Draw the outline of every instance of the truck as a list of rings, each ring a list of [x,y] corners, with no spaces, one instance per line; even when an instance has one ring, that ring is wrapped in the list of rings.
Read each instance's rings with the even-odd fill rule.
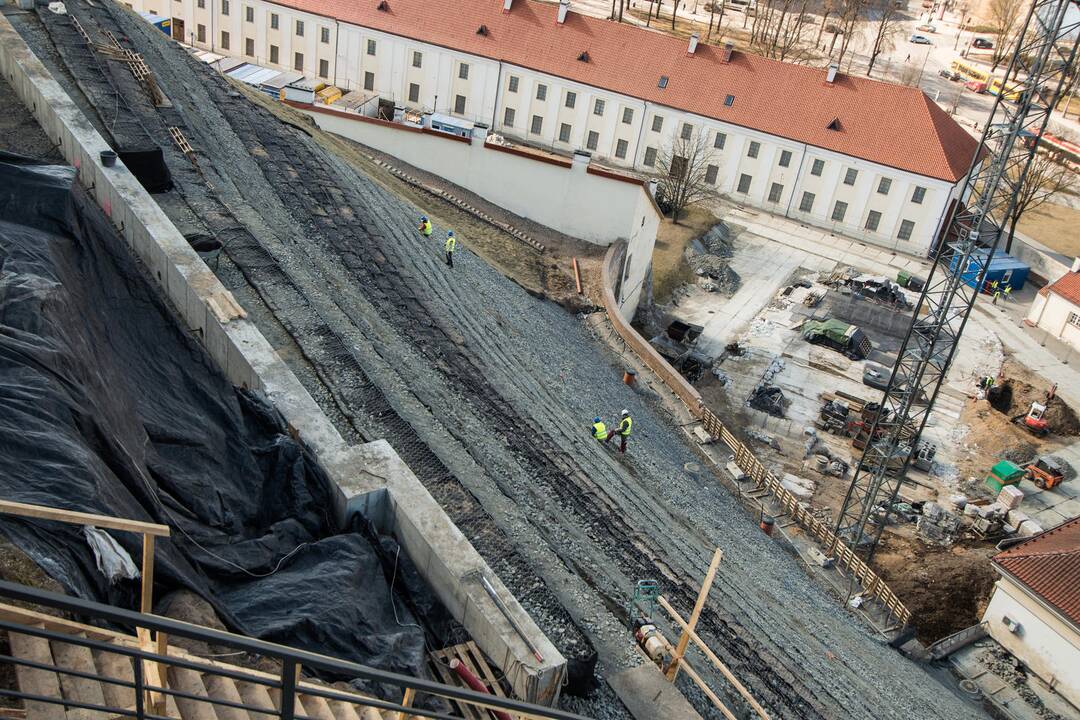
[[[864,332],[857,326],[848,324],[836,319],[810,320],[803,325],[802,332],[803,338],[810,343],[824,345],[844,354],[854,360],[862,360],[868,356],[872,348],[871,342]]]

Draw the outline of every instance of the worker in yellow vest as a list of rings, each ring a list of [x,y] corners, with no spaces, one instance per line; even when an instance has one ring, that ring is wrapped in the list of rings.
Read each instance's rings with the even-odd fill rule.
[[[608,436],[608,432],[605,424],[599,416],[594,418],[591,428],[592,436],[597,440],[602,442],[607,440]]]
[[[425,215],[420,218],[420,223],[418,229],[425,238],[430,238],[433,232],[433,228],[431,222]]]
[[[456,249],[456,245],[457,241],[454,233],[452,230],[447,232],[447,236],[444,247],[446,258],[446,263],[449,267],[453,268],[453,254]]]
[[[609,434],[606,441],[610,442],[614,437],[620,437],[620,453],[625,453],[628,437],[630,436],[633,422],[628,409],[623,409],[621,416],[621,420],[618,428]]]

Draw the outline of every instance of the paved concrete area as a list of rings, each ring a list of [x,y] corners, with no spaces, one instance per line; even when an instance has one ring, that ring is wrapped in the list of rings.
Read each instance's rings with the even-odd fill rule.
[[[690,704],[676,687],[667,681],[658,668],[650,663],[620,672],[609,677],[609,682],[620,699],[636,720],[653,720],[657,718],[668,720],[701,720],[701,716]]]

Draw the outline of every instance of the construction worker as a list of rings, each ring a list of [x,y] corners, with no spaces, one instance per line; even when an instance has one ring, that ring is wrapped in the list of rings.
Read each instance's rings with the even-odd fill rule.
[[[602,442],[608,440],[608,432],[605,424],[599,416],[594,418],[591,428],[591,432],[594,439]]]
[[[449,267],[453,268],[453,254],[456,249],[456,245],[457,241],[454,233],[452,230],[447,232],[447,236],[444,247],[446,258],[446,263]]]
[[[1003,296],[1005,301],[1009,301],[1010,297],[1011,297],[1012,287],[1011,285],[1006,285],[1003,292]]]
[[[628,409],[623,409],[621,415],[621,420],[618,428],[609,434],[606,440],[608,443],[615,437],[619,437],[621,442],[619,452],[625,454],[627,440],[631,433],[633,423]]]
[[[425,238],[430,238],[433,232],[433,228],[429,219],[425,216],[421,216],[418,229]]]
[[[1001,296],[1001,291],[997,289],[994,289],[993,294],[992,304],[996,305]]]
[[[995,280],[989,284],[989,289],[991,294],[995,294],[998,290],[999,285],[999,281]]]
[[[984,390],[988,391],[994,386],[995,382],[994,376],[990,375],[984,376],[980,385]]]

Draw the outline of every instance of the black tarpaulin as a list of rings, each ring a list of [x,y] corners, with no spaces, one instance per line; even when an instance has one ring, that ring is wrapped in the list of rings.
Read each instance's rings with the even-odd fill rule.
[[[99,209],[88,200],[69,168],[38,166],[0,154],[0,467],[0,498],[167,524],[173,537],[159,541],[156,556],[156,596],[182,586],[208,599],[231,630],[412,675],[424,675],[425,636],[408,608],[426,605],[411,595],[392,608],[384,542],[369,531],[338,534],[330,515],[333,486],[308,450],[289,436],[282,418],[262,397],[234,388],[163,305]],[[96,568],[94,557],[79,527],[0,516],[0,529],[73,595],[135,608],[138,583],[126,580],[111,586]],[[141,538],[115,531],[113,537],[135,558],[139,558]],[[397,698],[400,690],[367,688]]]

